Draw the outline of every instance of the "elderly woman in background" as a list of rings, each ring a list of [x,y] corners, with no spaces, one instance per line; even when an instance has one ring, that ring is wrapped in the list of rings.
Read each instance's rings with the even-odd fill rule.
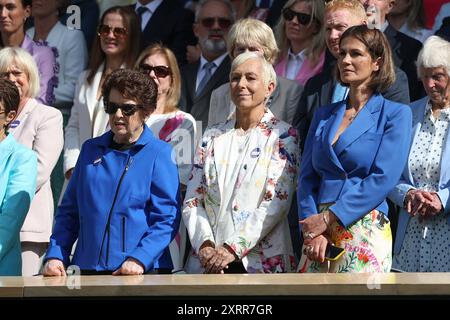
[[[317,110],[309,130],[304,150],[298,186],[298,201],[300,222],[304,237],[304,253],[299,264],[300,272],[390,272],[392,260],[392,239],[386,199],[388,193],[396,184],[406,161],[410,141],[411,123],[411,113],[408,106],[384,99],[380,92],[393,83],[395,76],[390,48],[386,38],[381,31],[362,25],[349,28],[342,34],[339,45],[338,70],[337,78],[341,84],[349,87],[348,98]],[[329,264],[325,259],[325,252],[329,243],[346,250],[343,256]]]
[[[324,13],[324,2],[313,0],[290,0],[283,6],[282,15],[276,28],[276,33],[281,51],[275,69],[277,75],[285,77],[288,79],[295,80],[302,86],[312,77],[321,72],[324,64],[325,54],[325,28],[323,27]]]
[[[433,31],[425,28],[425,14],[422,0],[395,0],[392,8],[387,16],[388,22],[397,30],[423,43],[427,38],[433,34]]]
[[[50,235],[53,222],[54,210],[54,204],[50,181],[50,177],[63,147],[63,129],[61,112],[54,108],[39,103],[35,98],[39,91],[39,74],[36,64],[31,55],[24,50],[16,47],[0,49],[0,77],[9,79],[18,87],[20,94],[20,102],[16,117],[9,127],[9,131],[17,141],[35,151],[38,159],[38,170],[36,194],[32,202],[24,224],[21,231],[23,270],[22,275],[27,276],[38,274],[43,256],[48,245]]]
[[[180,99],[181,87],[180,73],[176,59],[172,51],[166,47],[159,44],[154,44],[144,50],[136,61],[136,68],[140,71],[148,75],[154,80],[158,87],[158,95],[156,108],[148,118],[146,123],[156,137],[172,145],[179,174],[182,192],[185,191],[192,166],[195,146],[196,127],[195,120],[190,114],[179,110],[178,105]],[[181,225],[179,233],[176,238],[171,244],[170,248],[174,267],[174,272],[183,268],[183,261],[186,243],[186,233],[184,225]]]
[[[245,51],[253,51],[258,53],[264,57],[270,64],[274,64],[277,58],[278,52],[278,47],[272,30],[268,25],[261,21],[251,18],[247,18],[236,22],[231,28],[228,35],[227,44],[227,50],[232,60]],[[266,102],[266,105],[277,118],[288,123],[292,122],[303,88],[295,81],[277,76],[277,85]],[[208,126],[223,122],[233,116],[236,107],[230,99],[230,85],[226,83],[214,90],[211,95],[209,116],[208,121]]]
[[[58,80],[55,74],[57,68],[55,54],[52,49],[42,42],[36,42],[26,35],[24,29],[25,22],[31,16],[31,0],[1,0],[0,4],[2,8],[2,23],[0,23],[0,47],[20,47],[24,49],[33,56],[39,70],[40,86],[36,99],[41,103],[48,105],[52,105],[55,101],[54,88],[57,84]]]
[[[99,137],[88,140],[83,146],[80,156],[58,210],[44,269],[44,276],[66,276],[65,268],[71,264],[79,266],[83,274],[135,275],[152,272],[169,273],[173,268],[168,247],[177,232],[180,218],[179,199],[179,181],[176,165],[171,159],[171,149],[170,145],[155,138],[144,122],[156,107],[157,87],[153,80],[140,72],[124,69],[113,71],[106,80],[102,92],[111,130]],[[77,245],[71,261],[69,259],[73,244],[78,239]]]
[[[20,276],[22,273],[20,238],[19,234],[32,200],[35,194],[36,187],[37,161],[35,153],[17,142],[11,134],[7,134],[7,128],[16,116],[20,102],[20,96],[18,88],[10,81],[6,79],[0,79],[0,231],[0,276]]]
[[[448,215],[450,208],[450,169],[448,165],[450,158],[450,43],[436,36],[431,36],[425,43],[418,57],[418,74],[421,79],[427,93],[426,97],[411,104],[413,116],[413,125],[412,141],[408,161],[400,181],[390,194],[390,199],[403,209],[400,212],[397,234],[395,241],[393,267],[410,272],[450,272],[450,219]]]
[[[295,130],[286,123],[277,119],[265,105],[276,84],[276,76],[272,66],[259,54],[252,52],[246,52],[235,58],[231,66],[230,83],[232,99],[237,108],[235,118],[208,128],[199,144],[192,174],[184,203],[183,218],[189,234],[193,249],[186,266],[187,272],[196,273],[202,272],[209,273],[267,273],[292,271],[295,264],[290,240],[287,216],[296,181],[298,148]]]
[[[63,167],[66,180],[70,178],[79,155],[82,144],[88,139],[102,135],[108,128],[108,116],[105,112],[101,92],[103,84],[107,76],[113,71],[120,68],[132,68],[139,53],[140,39],[140,23],[133,9],[128,7],[113,7],[105,11],[101,18],[96,39],[95,39],[87,70],[80,75],[75,91],[74,102],[65,132],[64,159]]]

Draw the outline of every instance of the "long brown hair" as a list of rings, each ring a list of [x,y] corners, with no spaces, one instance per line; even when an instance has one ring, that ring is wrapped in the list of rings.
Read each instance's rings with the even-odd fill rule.
[[[114,6],[105,11],[101,18],[100,23],[102,25],[107,14],[114,13],[118,14],[123,18],[124,27],[129,31],[126,39],[126,49],[124,55],[124,63],[126,68],[132,68],[140,51],[141,33],[139,19],[134,10],[130,7]],[[87,80],[90,85],[99,67],[105,60],[106,56],[101,48],[99,36],[97,35],[94,40],[91,52],[91,57],[88,66],[89,71]]]

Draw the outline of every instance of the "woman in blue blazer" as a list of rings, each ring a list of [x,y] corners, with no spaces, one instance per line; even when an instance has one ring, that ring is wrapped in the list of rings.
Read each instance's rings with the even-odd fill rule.
[[[146,119],[156,107],[157,87],[154,81],[146,75],[137,71],[120,69],[113,72],[105,81],[102,92],[111,130],[99,137],[86,141],[83,145],[80,155],[57,213],[48,251],[45,259],[44,276],[61,276],[66,274],[65,269],[70,263],[79,267],[82,274],[134,275],[152,272],[163,273],[170,273],[173,267],[168,247],[178,230],[180,215],[178,169],[171,156],[172,152],[170,145],[154,137],[150,130],[145,124]],[[78,239],[72,261],[69,260],[73,244]]]
[[[390,48],[385,36],[378,30],[370,29],[363,25],[349,28],[343,34],[340,40],[340,48],[337,78],[342,85],[349,87],[348,99],[319,109],[316,113],[308,134],[300,170],[298,189],[298,197],[300,224],[304,235],[304,254],[299,265],[300,272],[389,272],[392,260],[391,251],[392,239],[389,221],[386,216],[388,211],[386,200],[387,194],[397,183],[407,156],[410,140],[411,112],[407,106],[384,99],[379,93],[394,82],[394,72]],[[345,249],[345,253],[335,261],[328,263],[324,260],[327,245],[332,244]]]
[[[36,190],[37,164],[37,156],[33,151],[16,142],[12,134],[6,134],[6,130],[17,114],[20,101],[20,96],[19,91],[15,84],[8,80],[4,79],[0,79],[0,276],[21,276],[22,266],[20,236],[20,230],[23,224]]]
[[[450,202],[449,198],[450,188],[450,118],[450,43],[436,36],[432,36],[424,44],[423,48],[418,57],[418,74],[421,79],[428,96],[411,104],[413,119],[412,141],[407,164],[404,169],[401,179],[389,195],[390,199],[401,208],[398,227],[395,241],[393,266],[404,271],[415,272],[450,272],[450,218],[448,214],[450,210]]]

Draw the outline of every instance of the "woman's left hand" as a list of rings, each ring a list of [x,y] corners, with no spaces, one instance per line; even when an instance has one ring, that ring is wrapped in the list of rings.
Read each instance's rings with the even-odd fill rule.
[[[235,256],[228,250],[222,246],[215,248],[215,253],[213,257],[208,261],[205,267],[205,272],[207,273],[211,273],[215,274],[220,273],[224,273],[223,269],[226,269],[228,264],[236,260]]]
[[[138,261],[134,259],[130,258],[128,258],[122,265],[119,269],[113,272],[112,275],[142,275],[144,272],[144,266]]]
[[[322,234],[326,232],[329,224],[335,220],[335,216],[330,211],[326,211],[318,214],[314,214],[303,220],[299,221],[302,226],[302,230],[305,240],[311,240]],[[324,217],[325,213],[328,217],[328,226],[325,221]]]

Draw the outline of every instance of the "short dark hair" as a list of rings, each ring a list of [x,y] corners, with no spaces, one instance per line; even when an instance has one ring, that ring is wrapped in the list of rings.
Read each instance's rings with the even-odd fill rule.
[[[379,92],[385,92],[395,81],[395,74],[391,48],[389,43],[384,33],[377,29],[368,28],[366,25],[359,25],[348,28],[342,35],[339,43],[342,43],[343,39],[352,37],[363,43],[366,47],[370,55],[373,60],[380,58],[380,67],[378,71],[373,72],[371,81],[368,86],[373,90]],[[341,84],[349,86],[348,84],[342,82],[338,68],[336,68],[337,72],[337,79]]]
[[[5,114],[7,114],[11,111],[17,111],[20,103],[20,94],[18,89],[16,85],[11,81],[7,79],[0,78],[0,101],[3,105],[5,110]]]
[[[115,88],[124,98],[136,101],[139,104],[143,105],[144,116],[149,116],[156,108],[158,89],[154,80],[148,76],[138,71],[127,69],[119,69],[112,72],[106,79],[102,89],[102,94],[105,106],[109,101],[110,91]]]

